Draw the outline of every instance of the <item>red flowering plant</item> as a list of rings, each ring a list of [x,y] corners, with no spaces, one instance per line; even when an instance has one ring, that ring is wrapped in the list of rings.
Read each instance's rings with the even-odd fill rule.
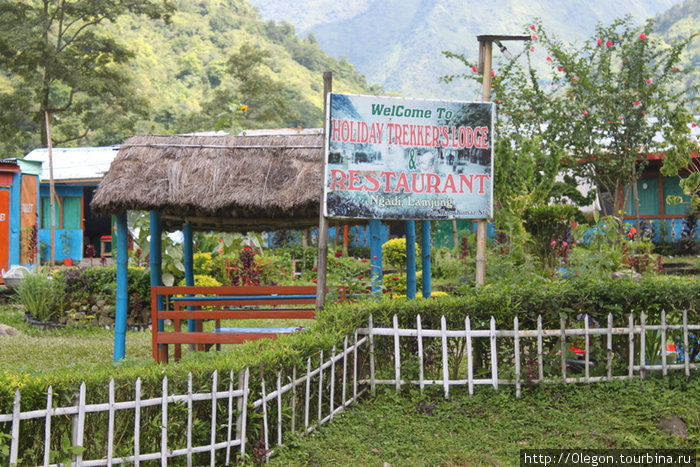
[[[369,296],[368,292],[371,290],[370,269],[370,263],[361,259],[346,256],[340,251],[335,252],[329,252],[327,261],[327,285],[332,294],[334,293],[337,301],[353,301],[364,298]]]
[[[515,220],[528,207],[566,196],[580,206],[589,204],[595,194],[591,189],[588,200],[575,189],[585,182],[609,194],[611,202],[603,205],[603,215],[621,217],[629,191],[622,188],[638,181],[647,161],[638,151],[643,148],[650,153],[665,153],[662,171],[667,176],[676,175],[692,162],[688,154],[700,149],[689,130],[695,120],[690,103],[699,86],[686,84],[690,70],[683,69],[681,59],[693,35],[680,39],[671,45],[664,43],[650,22],[637,27],[629,17],[596,27],[591,38],[582,44],[571,44],[552,35],[539,23],[525,25],[528,38],[537,30],[536,53],[530,52],[534,41],[508,44],[515,58],[496,62],[499,71],[492,81],[493,100],[500,102],[496,125],[502,136],[495,148],[494,202],[501,208],[496,212],[496,225],[510,214]],[[686,194],[700,194],[700,176],[691,175],[682,181]],[[442,77],[443,82],[461,78],[482,82],[481,74],[467,73]],[[462,55],[445,52],[446,57],[459,59],[468,68],[475,64]],[[512,222],[499,228],[516,233],[522,232],[522,226]],[[561,184],[553,175],[568,169],[568,180]],[[698,166],[693,170],[700,175]]]

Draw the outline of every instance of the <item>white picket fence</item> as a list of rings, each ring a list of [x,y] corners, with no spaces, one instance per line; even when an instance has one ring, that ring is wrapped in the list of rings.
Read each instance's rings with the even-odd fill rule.
[[[58,465],[52,457],[51,447],[56,445],[54,426],[70,418],[71,447],[86,446],[85,434],[100,431],[88,426],[89,420],[104,426],[104,421],[89,414],[100,414],[107,419],[106,440],[90,450],[91,459],[78,448],[70,460],[77,466],[94,466],[145,463],[167,465],[177,458],[185,461],[186,465],[201,464],[206,456],[210,465],[228,465],[245,458],[265,459],[273,453],[272,446],[283,446],[286,437],[294,433],[309,433],[358,400],[368,389],[373,392],[377,385],[393,385],[399,391],[403,385],[414,384],[423,389],[431,384],[441,386],[447,399],[451,386],[467,386],[471,395],[476,385],[515,385],[518,397],[523,384],[592,382],[640,377],[651,371],[684,371],[687,377],[700,366],[689,359],[689,335],[700,330],[700,324],[690,324],[684,311],[681,324],[667,324],[664,312],[660,324],[648,325],[644,313],[636,325],[631,315],[626,327],[615,327],[610,315],[606,326],[591,328],[586,318],[582,328],[567,328],[563,318],[560,329],[544,330],[539,316],[536,330],[521,330],[516,317],[512,330],[498,330],[492,317],[488,329],[472,329],[470,318],[465,318],[463,329],[447,329],[446,319],[442,316],[440,329],[423,329],[419,315],[414,329],[401,329],[395,315],[391,326],[375,326],[370,316],[369,327],[356,330],[352,342],[346,337],[341,351],[334,348],[329,359],[320,354],[316,366],[309,357],[302,376],[297,377],[297,368],[279,370],[272,388],[265,387],[265,377],[254,381],[254,373],[247,369],[236,375],[229,373],[227,388],[219,388],[219,374],[214,372],[210,390],[194,392],[191,374],[186,394],[170,394],[167,378],[163,378],[159,397],[143,397],[140,379],[135,382],[133,400],[116,401],[114,381],[110,382],[107,401],[87,403],[86,386],[82,384],[73,405],[56,407],[52,388],[48,388],[45,409],[21,411],[22,394],[17,390],[11,414],[0,414],[0,434],[10,432],[9,464],[21,463],[22,424],[33,420],[33,427],[43,420],[43,458],[35,462],[47,466]],[[661,339],[661,348],[665,350],[670,333],[682,341],[685,356],[682,363],[668,362],[665,351],[660,352],[660,364],[645,362],[647,335],[650,331]],[[142,452],[144,409],[159,407],[160,449],[155,452]],[[572,377],[567,374],[567,339],[582,337],[585,343],[582,376]],[[605,376],[591,376],[589,343],[597,337],[605,342],[607,353]],[[133,412],[133,435],[129,433],[128,455],[115,455],[116,451],[124,452],[125,446],[115,428],[115,420],[120,411]],[[613,340],[616,336],[627,340],[628,356],[625,373],[614,375]],[[555,357],[561,361],[561,376],[554,377],[545,371],[545,346],[559,339]],[[404,378],[408,371],[402,364],[408,357],[406,349],[401,346],[415,338],[417,369],[417,378]],[[525,353],[536,354],[537,375],[524,379],[522,375],[521,353]],[[475,348],[479,340],[486,340],[486,364],[475,367]],[[461,342],[465,357],[458,367],[450,367],[450,356],[454,359],[455,338]],[[194,404],[211,404],[208,417],[195,420]],[[260,428],[258,445],[252,446],[246,440],[253,422]],[[440,362],[425,362],[427,347],[440,350]],[[193,435],[203,436],[203,430],[209,430],[208,443],[193,446]],[[184,408],[187,413],[175,421],[169,413]],[[425,377],[440,368],[441,378]],[[474,374],[488,366],[488,374]],[[512,376],[505,379],[503,371]]]

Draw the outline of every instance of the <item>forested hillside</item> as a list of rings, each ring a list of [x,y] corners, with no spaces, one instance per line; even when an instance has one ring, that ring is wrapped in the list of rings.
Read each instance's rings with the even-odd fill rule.
[[[131,134],[154,133],[175,133],[218,130],[235,131],[242,128],[317,127],[322,125],[323,71],[334,71],[334,90],[341,92],[368,93],[378,92],[380,88],[371,86],[348,62],[329,57],[312,36],[300,38],[292,25],[262,21],[258,11],[245,0],[178,0],[170,22],[134,15],[121,16],[114,24],[103,20],[94,30],[101,45],[114,40],[132,50],[134,57],[119,72],[131,85],[128,103],[110,107],[111,102],[96,102],[79,93],[71,94],[72,111],[56,111],[52,139],[59,146],[85,146],[118,144]],[[0,60],[0,149],[3,157],[19,156],[40,145],[43,120],[37,95],[32,96],[26,82],[11,73]],[[18,5],[10,1],[0,1],[0,22],[8,22]],[[33,1],[20,7],[33,8],[30,13],[36,16],[41,14],[41,2]],[[97,107],[104,107],[104,119],[84,118],[90,108],[95,116]],[[22,43],[15,37],[0,37],[0,45]],[[51,93],[69,92],[56,84]],[[129,113],[129,119],[118,119],[118,113]],[[118,65],[108,65],[113,70]]]

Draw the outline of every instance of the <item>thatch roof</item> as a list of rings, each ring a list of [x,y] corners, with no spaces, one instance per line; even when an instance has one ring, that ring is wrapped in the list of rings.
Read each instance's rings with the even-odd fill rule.
[[[92,209],[99,214],[114,214],[130,210],[159,211],[166,229],[180,229],[186,219],[198,230],[236,231],[259,231],[286,228],[300,228],[318,225],[320,198],[322,194],[323,137],[320,133],[280,136],[137,136],[129,138],[120,148],[116,157],[97,189],[91,204]]]

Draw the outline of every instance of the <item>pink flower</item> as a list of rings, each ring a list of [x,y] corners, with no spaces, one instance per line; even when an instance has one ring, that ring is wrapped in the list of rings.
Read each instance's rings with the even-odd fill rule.
[[[560,66],[559,68],[558,66],[558,71],[563,72],[564,70],[564,68]]]
[[[362,263],[367,262],[369,261],[366,259],[362,259],[361,262],[364,262]]]
[[[343,255],[344,254],[340,251],[339,251],[335,253],[335,257],[342,257]]]
[[[624,116],[620,116],[619,119],[621,120],[625,120],[625,117]]]
[[[491,70],[491,76],[495,76],[495,71],[493,70]]]
[[[551,247],[555,247],[557,242],[554,239],[550,244]]]
[[[533,34],[531,37],[532,40],[537,40],[538,38],[538,36]]]
[[[603,44],[603,43],[602,39],[598,38],[596,42],[597,45],[599,46]]]
[[[635,106],[639,106],[641,105],[641,101],[640,100],[636,100],[634,103]]]
[[[578,77],[575,76],[571,79],[574,81],[578,81]]]
[[[391,277],[391,280],[398,281],[401,279],[398,277]]]
[[[652,82],[652,80],[651,79],[647,79],[646,82],[647,84],[651,84]]]
[[[548,61],[552,61],[552,57],[551,56],[547,56],[546,59]]]
[[[378,259],[378,257],[376,256],[372,256],[372,259]]]
[[[502,104],[502,100],[497,100],[496,104],[497,103],[498,104]]]
[[[359,276],[357,277],[359,281],[360,280],[361,280],[365,277],[363,276]]]
[[[530,26],[531,30],[536,31],[536,25],[533,24]]]
[[[640,41],[641,40],[645,40],[647,37],[645,33],[641,33],[639,36]]]
[[[476,66],[472,66],[471,69],[475,74],[476,72],[477,74],[478,70]]]
[[[673,66],[672,68],[674,71],[678,70],[678,67],[677,66]]]
[[[533,47],[531,47],[530,50],[530,52],[535,52],[535,48]]]
[[[586,110],[584,110],[583,113],[584,115],[588,115],[590,113]]]
[[[608,40],[605,45],[606,45],[607,48],[611,48],[614,44],[614,42],[610,40]]]
[[[341,264],[337,262],[335,262],[334,261],[333,265],[337,266]]]
[[[565,248],[568,246],[568,242],[564,241],[562,243],[562,247]]]
[[[317,279],[313,279],[312,281],[313,283],[317,283],[318,282]]]
[[[695,128],[696,126],[697,128],[697,124],[696,122],[692,122],[691,127]]]

